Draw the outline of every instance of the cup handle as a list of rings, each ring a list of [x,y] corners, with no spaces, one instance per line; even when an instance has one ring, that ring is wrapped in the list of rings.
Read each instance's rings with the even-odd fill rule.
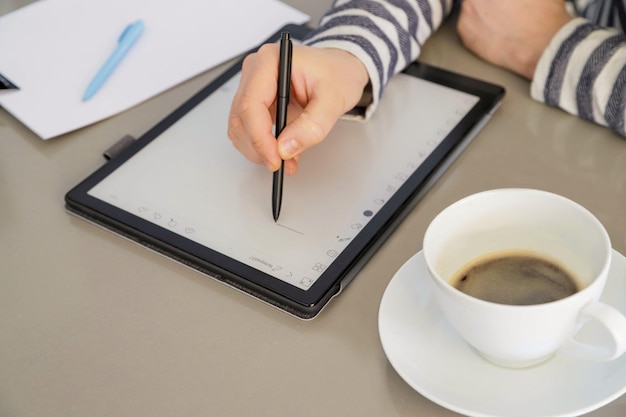
[[[599,361],[610,361],[615,359],[622,355],[626,350],[626,318],[616,309],[606,304],[599,302],[592,302],[585,307],[581,312],[581,320],[586,324],[591,319],[595,319],[595,321],[604,327],[607,331],[612,343],[607,346],[589,344],[574,340],[574,335],[563,347],[564,352],[573,354],[581,358]]]

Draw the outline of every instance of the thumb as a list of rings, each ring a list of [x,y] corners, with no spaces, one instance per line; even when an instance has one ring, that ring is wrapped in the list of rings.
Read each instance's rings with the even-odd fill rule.
[[[318,99],[312,99],[301,113],[290,123],[284,128],[278,138],[278,151],[282,159],[286,160],[290,159],[324,140],[336,122],[343,112],[331,105]]]

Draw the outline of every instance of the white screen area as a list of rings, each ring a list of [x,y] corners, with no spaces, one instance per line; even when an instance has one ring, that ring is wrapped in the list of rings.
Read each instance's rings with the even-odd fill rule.
[[[439,143],[479,100],[474,96],[400,73],[390,81],[375,113],[367,122],[340,120],[324,142],[303,153],[296,176],[285,176],[282,208],[279,221],[274,223],[271,206],[272,175],[265,167],[248,162],[233,146],[226,134],[229,108],[239,80],[239,74],[212,94],[92,189],[90,195],[304,290],[308,289]]]

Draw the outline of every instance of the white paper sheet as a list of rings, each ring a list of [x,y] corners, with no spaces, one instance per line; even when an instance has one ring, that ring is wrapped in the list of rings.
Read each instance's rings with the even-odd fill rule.
[[[48,139],[88,125],[121,112],[137,104],[256,46],[287,23],[302,24],[309,20],[308,16],[277,0],[42,0],[0,17],[0,72],[21,89],[0,93],[0,105],[43,139]],[[144,33],[95,96],[87,102],[81,101],[84,90],[116,46],[118,38],[126,26],[137,19],[143,19],[145,26]]]

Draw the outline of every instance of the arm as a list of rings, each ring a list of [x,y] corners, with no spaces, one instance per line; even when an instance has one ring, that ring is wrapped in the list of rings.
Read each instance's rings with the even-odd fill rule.
[[[451,11],[453,0],[393,0],[389,1],[379,0],[353,0],[351,1],[336,1],[334,7],[321,19],[319,27],[310,34],[306,44],[324,48],[338,48],[349,52],[358,58],[366,67],[370,82],[368,86],[371,90],[366,92],[360,103],[365,105],[351,113],[366,119],[374,112],[386,84],[392,76],[401,71],[419,56],[423,44],[442,23]]]
[[[562,109],[587,120],[609,127],[622,136],[626,136],[624,123],[626,94],[626,36],[618,30],[601,28],[582,18],[577,18],[563,27],[554,37],[539,60],[531,86],[531,94],[534,99]]]
[[[288,123],[277,139],[272,136],[272,128],[277,85],[278,45],[265,45],[256,53],[246,57],[242,70],[242,78],[231,107],[228,129],[228,135],[235,147],[251,161],[265,164],[272,172],[279,167],[281,159],[285,160],[285,172],[292,176],[297,170],[297,163],[302,152],[323,140],[339,118],[361,105],[360,118],[366,118],[373,112],[388,80],[418,56],[422,45],[450,12],[452,0],[337,0],[332,8],[322,19],[320,25],[302,45],[293,48],[291,98],[288,114]],[[364,99],[364,92],[371,91],[371,100]]]
[[[624,128],[624,103],[626,75],[626,38],[622,32],[603,28],[584,19],[572,17],[566,10],[564,0],[517,0],[513,2],[504,2],[500,0],[463,0],[457,28],[462,41],[472,51],[488,61],[517,73],[531,80],[531,95],[534,99],[562,109],[590,121],[610,127],[620,135],[626,136]],[[624,16],[624,13],[598,13],[596,17],[611,16]],[[602,1],[598,1],[583,12],[593,12]],[[614,2],[612,7],[618,7],[619,2]]]

